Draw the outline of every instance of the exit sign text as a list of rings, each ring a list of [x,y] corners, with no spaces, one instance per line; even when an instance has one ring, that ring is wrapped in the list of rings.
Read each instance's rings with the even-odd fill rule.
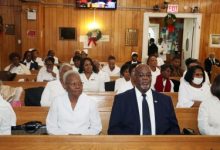
[[[169,4],[167,10],[168,13],[178,13],[178,5],[176,4]]]

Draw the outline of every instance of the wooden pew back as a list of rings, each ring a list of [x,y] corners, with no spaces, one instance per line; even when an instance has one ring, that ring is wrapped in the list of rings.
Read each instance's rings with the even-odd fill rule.
[[[15,79],[13,80],[16,81],[20,81],[21,80],[27,82],[27,81],[34,82],[37,80],[37,74],[32,74],[28,75],[16,75]]]
[[[17,107],[19,108],[14,108],[17,118],[17,124],[22,124],[29,121],[35,121],[33,120],[40,121],[45,124],[46,120],[46,117],[48,112],[48,108],[46,107]],[[183,128],[190,128],[195,130],[197,134],[198,133],[199,133],[197,120],[198,110],[197,108],[190,108],[188,109],[175,109],[176,113],[176,114],[181,131],[182,131]],[[102,129],[102,134],[107,134],[107,130],[108,128],[111,111],[112,110],[106,109],[108,110],[100,109],[99,108],[100,116],[102,121],[103,131]]]
[[[220,136],[179,136],[137,136],[139,135],[133,136],[112,136],[108,135],[108,136],[103,135],[93,136],[45,136],[41,135],[37,136],[31,135],[18,136],[17,134],[12,136],[0,136],[0,149],[5,150],[9,150],[13,149],[26,150],[34,149],[41,150],[60,150],[81,149],[86,150],[90,149],[95,150],[108,150],[112,149],[117,150],[127,149],[131,150],[137,150],[141,149],[144,150],[148,149],[153,150],[175,150],[179,149],[184,150],[220,150]]]
[[[12,136],[0,136],[0,149],[5,150],[12,150],[12,144],[14,149],[25,150],[29,150],[33,148],[39,150],[60,150],[81,149],[85,150],[89,149],[98,150],[108,150],[112,149],[116,150],[127,149],[132,149],[136,150],[140,149],[145,150],[145,149],[156,150],[175,150],[179,149],[186,150],[220,150],[220,136],[179,136],[121,136],[109,136],[111,135],[106,136],[102,135],[96,136],[45,136],[41,135],[37,136],[31,135],[19,136],[14,135]]]

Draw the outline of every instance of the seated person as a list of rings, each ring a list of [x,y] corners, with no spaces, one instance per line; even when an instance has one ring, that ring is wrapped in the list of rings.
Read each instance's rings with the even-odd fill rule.
[[[180,82],[184,81],[185,83],[184,77],[188,69],[193,66],[197,66],[197,65],[201,66],[199,61],[197,59],[191,58],[189,58],[185,60],[185,64],[187,68],[187,70],[185,70],[181,79],[180,78]],[[207,73],[205,70],[205,76],[206,78],[205,83],[209,85],[210,85],[210,81]]]
[[[121,76],[121,78],[117,79],[115,82],[115,87],[114,91],[117,92],[118,92],[118,91],[121,87],[122,86],[128,82],[130,81],[130,77],[129,70],[130,65],[128,64],[124,64],[121,68],[120,72]]]
[[[126,81],[125,84],[121,85],[119,89],[118,87],[117,94],[118,94],[122,93],[133,88],[134,88],[134,83],[135,85],[134,81],[135,83],[134,79],[134,75],[135,69],[137,65],[138,64],[134,64],[130,65],[129,69],[130,79],[127,83]]]
[[[58,59],[55,55],[55,54],[54,50],[49,50],[47,56],[47,57],[51,57],[54,58],[54,64],[57,64],[55,65],[59,64],[59,60]]]
[[[133,64],[139,64],[142,62],[138,61],[138,53],[136,52],[132,52],[131,56],[131,60],[125,63],[130,65]]]
[[[174,92],[174,84],[169,78],[172,71],[172,69],[171,65],[167,64],[165,64],[161,66],[161,74],[157,76],[156,81],[154,86],[156,91],[159,92]]]
[[[80,65],[82,58],[79,56],[77,55],[72,58],[74,65],[72,67],[74,71],[78,72],[79,70]]]
[[[32,56],[32,60],[38,63],[38,66],[42,66],[40,67],[44,66],[44,62],[43,62],[42,58],[39,57],[39,53],[37,49],[33,48],[31,50]],[[30,50],[30,49],[29,48],[29,50]]]
[[[39,71],[37,77],[37,82],[41,82],[45,81],[46,82],[55,80],[59,79],[59,72],[58,68],[54,65],[54,59],[53,57],[49,57],[45,59],[45,66],[42,67]]]
[[[1,81],[0,83],[0,94],[4,100],[10,103],[11,103],[11,105],[15,107],[17,106],[21,106],[21,101],[20,101],[23,90],[23,88],[21,87],[14,87],[6,85],[3,85]]]
[[[65,73],[63,77],[64,87],[66,89],[67,93],[64,94],[56,97],[53,102],[49,110],[48,115],[46,121],[47,130],[49,134],[60,135],[76,134],[87,135],[96,135],[100,133],[102,129],[102,126],[100,116],[95,102],[91,100],[89,96],[88,96],[82,92],[83,86],[80,77],[78,73],[71,70],[70,70]]]
[[[184,72],[182,68],[181,67],[181,61],[180,57],[176,56],[174,57],[173,57],[171,62],[173,70],[171,74],[171,77],[182,77],[183,76],[183,72]]]
[[[80,77],[82,81],[83,85],[83,91],[89,91],[98,92],[105,91],[104,85],[104,81],[98,76],[97,71],[98,73],[97,69],[90,58],[89,59],[88,57],[83,59],[80,65],[79,74],[80,72]]]
[[[30,70],[38,70],[39,68],[38,63],[34,61],[33,62],[31,51],[27,51],[24,53],[24,57],[22,63],[23,64]]]
[[[210,53],[208,58],[206,58],[204,64],[205,70],[208,74],[209,78],[211,78],[211,74],[212,68],[213,65],[220,66],[220,61],[219,60],[215,58],[215,53],[213,52],[211,53]]]
[[[214,80],[213,84],[211,86],[211,90],[212,96],[210,97],[200,105],[198,115],[198,127],[201,134],[206,135],[220,135],[220,121],[219,117],[220,113],[220,75],[218,75]]]
[[[120,69],[115,63],[116,60],[114,56],[109,56],[108,59],[108,64],[104,66],[103,65],[102,71],[103,71],[108,73],[110,77],[113,76],[120,76]]]
[[[93,62],[95,66],[96,67],[98,72],[98,76],[105,82],[109,82],[110,80],[110,76],[108,75],[109,74],[101,70],[101,66],[98,60],[93,59]]]
[[[108,134],[113,135],[152,135],[173,134],[180,134],[180,130],[178,124],[173,106],[172,101],[170,97],[160,93],[154,91],[150,89],[151,79],[151,72],[149,66],[145,64],[139,64],[135,69],[134,77],[135,83],[135,87],[132,89],[120,94],[116,95],[114,101],[111,114],[108,131]]]
[[[204,84],[206,79],[204,69],[200,66],[197,65],[197,66],[190,67],[186,73],[184,78],[185,80],[185,82],[181,82],[180,85],[178,95],[178,100],[177,107],[179,108],[183,108],[198,107],[202,101],[204,101],[210,97],[211,95],[210,91],[210,87],[208,84]]]
[[[151,89],[155,90],[154,89],[154,86],[156,82],[156,78],[159,74],[160,76],[160,69],[156,66],[159,66],[157,64],[157,60],[156,56],[152,55],[150,56],[149,56],[147,60],[147,64],[149,65],[151,72],[152,78],[151,85]]]
[[[0,96],[0,135],[11,135],[11,126],[15,126],[16,124],[16,115],[13,109],[9,103],[3,99],[1,95]]]
[[[30,70],[24,65],[21,63],[20,62],[21,57],[20,56],[18,53],[14,52],[9,55],[9,59],[11,63],[11,64],[4,69],[4,71],[8,71],[12,73],[15,73],[20,75],[21,74],[31,74]]]
[[[167,45],[163,40],[163,38],[159,38],[158,41],[158,45],[157,43],[159,58],[160,58],[164,61],[168,60],[167,59],[166,55],[167,53],[168,46]]]
[[[74,54],[71,59],[70,61],[70,65],[74,65],[74,60],[72,59],[76,56],[79,56],[81,59],[81,54],[79,50],[76,50],[74,53]]]
[[[41,102],[40,100],[41,106],[45,106],[50,107],[52,102],[55,98],[56,97],[65,93],[66,92],[64,88],[63,87],[63,74],[68,71],[71,70],[72,70],[72,66],[69,64],[65,63],[61,65],[59,72],[59,76],[60,76],[59,80],[56,80],[48,82],[41,96]]]

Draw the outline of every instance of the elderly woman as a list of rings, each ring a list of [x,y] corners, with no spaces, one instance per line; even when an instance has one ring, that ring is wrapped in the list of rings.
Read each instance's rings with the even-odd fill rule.
[[[91,59],[87,57],[83,59],[81,64],[80,65],[79,71],[81,80],[82,80],[83,86],[83,91],[94,91],[96,92],[105,91],[104,86],[104,82],[102,78],[97,74],[98,72],[97,68],[96,68]]]
[[[197,65],[197,66],[190,67],[186,73],[184,78],[186,82],[181,82],[178,95],[178,100],[177,107],[186,108],[194,107],[198,107],[202,101],[204,101],[210,97],[211,95],[210,91],[210,87],[208,84],[204,84],[206,79],[204,69],[200,66]]]
[[[9,103],[3,99],[1,95],[0,96],[0,135],[10,135],[11,133],[11,126],[15,126],[16,124],[16,116],[14,111]]]
[[[219,120],[220,113],[220,75],[218,75],[214,80],[213,85],[212,83],[211,90],[212,96],[202,103],[199,108],[198,119],[198,125],[200,133],[206,135],[220,135],[220,118]]]
[[[78,73],[71,70],[70,70],[65,73],[63,77],[64,87],[66,89],[67,93],[64,94],[56,97],[49,110],[49,112],[46,121],[47,130],[49,134],[60,135],[76,134],[87,135],[95,135],[99,134],[102,128],[101,121],[98,110],[94,101],[90,100],[92,99],[82,92],[83,86],[80,77]]]

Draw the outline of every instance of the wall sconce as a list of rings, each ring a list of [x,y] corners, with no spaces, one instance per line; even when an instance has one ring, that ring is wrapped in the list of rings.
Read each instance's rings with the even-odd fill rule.
[[[99,29],[100,27],[100,26],[96,21],[95,14],[95,10],[94,8],[93,17],[93,22],[89,23],[88,26],[89,31],[90,30]]]

